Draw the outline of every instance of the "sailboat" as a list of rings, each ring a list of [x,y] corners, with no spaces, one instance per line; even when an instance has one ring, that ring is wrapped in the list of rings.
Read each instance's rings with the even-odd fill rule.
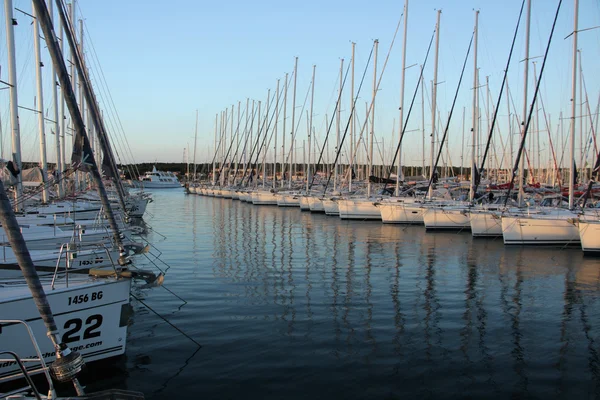
[[[128,316],[130,312],[129,301],[132,278],[139,274],[114,262],[109,269],[97,269],[90,274],[90,267],[61,269],[57,263],[55,272],[34,284],[38,293],[41,289],[48,294],[46,302],[54,311],[52,339],[58,334],[57,327],[62,333],[60,343],[69,345],[82,356],[76,367],[80,369],[82,360],[91,361],[124,354],[126,345]],[[0,280],[0,309],[3,347],[20,355],[27,362],[39,355],[42,366],[27,363],[25,370],[31,373],[48,373],[43,364],[61,358],[60,362],[53,363],[57,372],[61,364],[65,365],[66,348],[58,347],[56,342],[45,341],[36,348],[32,347],[29,336],[44,337],[51,326],[49,315],[42,317],[36,313],[36,302],[41,305],[39,294],[33,295],[29,290],[32,284],[30,278],[37,275],[16,217],[12,214],[11,205],[2,183],[0,181],[0,216],[20,268],[29,273],[17,278],[13,277]],[[117,243],[120,261],[124,261],[124,247],[88,137],[81,113],[75,100],[74,92],[56,36],[52,22],[52,14],[42,0],[34,0],[35,23],[41,26],[44,38],[54,38],[46,42],[75,127],[75,140],[81,147],[81,157],[98,188],[100,198],[111,227],[110,235]],[[5,0],[5,10],[9,63],[9,83],[11,94],[11,124],[14,142],[19,143],[16,94],[17,86],[15,62],[12,0]],[[0,364],[0,383],[21,377],[21,360],[3,360]],[[76,55],[75,62],[88,101],[93,97],[87,76],[84,72],[80,55]],[[72,51],[76,52],[71,23],[67,19],[63,9],[59,7],[58,13],[67,34],[67,39]],[[148,282],[155,282],[157,277],[147,273]],[[16,162],[20,166],[20,150]],[[28,328],[23,331],[23,320]],[[54,229],[49,227],[36,227],[40,229]],[[17,184],[17,196],[21,192]],[[65,374],[76,371],[64,370]]]
[[[367,188],[366,195],[356,195],[346,196],[341,199],[337,200],[339,215],[340,219],[363,220],[381,220],[381,214],[377,206],[377,202],[381,199],[372,195],[372,185],[370,177],[372,171],[373,161],[374,116],[375,102],[378,87],[377,74],[378,40],[374,40],[374,47],[373,82],[373,91],[371,103],[367,113],[367,117],[365,123],[365,127],[370,116],[371,119],[369,153],[369,179],[367,183]]]
[[[540,207],[535,214],[522,214],[514,216],[508,215],[502,217],[502,227],[504,244],[554,244],[567,245],[580,243],[579,229],[577,225],[579,214],[575,209],[575,182],[576,178],[574,157],[575,147],[576,92],[577,72],[577,47],[578,25],[578,0],[575,0],[575,11],[573,41],[573,60],[571,105],[570,162],[569,197],[566,209],[557,204],[552,207]],[[543,70],[543,63],[536,89],[536,96],[539,86]],[[525,133],[529,123],[529,117],[525,129]],[[555,30],[552,29],[550,39]]]

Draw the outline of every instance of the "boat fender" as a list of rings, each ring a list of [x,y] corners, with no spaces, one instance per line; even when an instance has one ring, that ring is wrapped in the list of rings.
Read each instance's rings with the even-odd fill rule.
[[[123,269],[118,273],[120,277],[139,279],[143,279],[148,284],[155,286],[160,286],[164,281],[164,275],[162,272],[157,275],[150,271],[144,270],[135,270]],[[106,277],[115,276],[115,272],[114,269],[106,268],[90,268],[89,273],[90,276],[99,277]]]
[[[129,251],[131,251],[135,254],[143,254],[148,253],[150,249],[150,245],[149,244],[145,246],[141,243],[134,242],[126,245],[125,244],[125,248]]]
[[[138,235],[143,233],[144,231],[145,230],[141,227],[137,226],[131,226],[130,229],[133,234],[138,234]]]

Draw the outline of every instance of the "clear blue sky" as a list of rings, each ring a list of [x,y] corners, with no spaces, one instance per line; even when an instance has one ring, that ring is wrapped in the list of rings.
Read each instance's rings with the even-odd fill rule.
[[[331,114],[335,104],[340,58],[350,61],[351,41],[357,42],[356,66],[357,82],[363,70],[374,39],[380,40],[378,67],[380,72],[403,9],[403,0],[368,3],[357,1],[248,2],[244,1],[202,2],[183,0],[167,2],[142,1],[80,0],[77,18],[85,18],[87,53],[96,53],[136,161],[181,161],[184,147],[193,145],[195,110],[199,109],[198,162],[212,158],[215,114],[247,98],[265,101],[268,88],[275,89],[277,79],[293,71],[294,56],[299,56],[297,103],[301,106],[310,82],[312,65],[317,64],[314,115],[314,125],[321,144],[325,129],[325,114]],[[496,101],[521,1],[445,0],[412,0],[409,5],[407,65],[421,64],[435,24],[436,10],[442,8],[438,97],[438,107],[445,124],[473,27],[475,9],[479,9],[479,52],[480,84],[489,76],[492,104]],[[565,0],[560,15],[542,86],[543,99],[555,131],[559,112],[569,113],[572,40],[564,38],[571,33],[573,25],[573,0]],[[375,133],[389,150],[397,132],[400,82],[402,32],[401,26],[376,98]],[[30,18],[17,12],[17,55],[22,105],[33,107],[34,88],[33,51]],[[584,73],[592,111],[596,107],[600,85],[595,69],[600,59],[600,29],[579,34],[579,46],[582,50]],[[473,63],[470,57],[450,131],[451,156],[455,165],[459,163],[462,128],[462,109],[466,106],[467,132],[471,123]],[[558,1],[533,0],[530,57],[542,56]],[[508,81],[516,110],[522,112],[524,29],[522,24]],[[22,111],[23,151],[37,158],[37,127],[34,113]],[[580,30],[600,25],[600,4],[594,0],[580,0]],[[407,132],[404,151],[407,164],[421,164],[421,133]],[[0,93],[4,154],[9,145],[7,90]],[[412,67],[406,73],[405,118],[418,75],[418,68]],[[364,121],[364,101],[371,100],[372,70],[370,66],[359,102],[359,120]],[[421,129],[420,94],[407,130]],[[6,80],[6,46],[3,28],[0,54],[2,65],[1,79]],[[507,119],[506,104],[503,100],[500,111],[500,128],[506,136]],[[49,68],[45,68],[46,109],[51,109]],[[31,12],[29,0],[14,0],[14,7]],[[433,53],[425,73],[427,88],[432,77]],[[425,131],[431,130],[430,109],[426,104]],[[90,62],[96,86],[100,72],[95,62]],[[298,133],[299,144],[307,135],[304,120]],[[346,117],[350,108],[347,93],[341,110]],[[485,112],[485,89],[481,89],[481,108]],[[106,92],[100,92],[99,97],[106,102]],[[547,137],[545,133],[540,140],[543,148]],[[49,145],[49,160],[55,159]],[[46,66],[52,65],[45,54]],[[483,130],[488,122],[484,114]],[[534,88],[530,82],[530,99]]]

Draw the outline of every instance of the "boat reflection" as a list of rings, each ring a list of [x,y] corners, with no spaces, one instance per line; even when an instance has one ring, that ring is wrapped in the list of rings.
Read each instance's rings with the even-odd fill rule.
[[[224,199],[209,199],[214,205],[212,239],[213,278],[220,286],[214,295],[223,304],[224,316],[230,320],[254,320],[263,324],[269,322],[277,334],[270,338],[289,352],[288,357],[310,361],[307,354],[318,354],[321,363],[345,362],[357,369],[370,365],[381,373],[399,374],[407,381],[423,379],[424,374],[450,374],[466,394],[482,397],[486,394],[524,396],[531,392],[539,357],[555,359],[556,370],[546,372],[557,392],[578,395],[571,385],[584,379],[576,375],[569,363],[576,348],[579,355],[584,354],[589,364],[582,375],[598,381],[598,356],[596,342],[600,326],[600,313],[592,305],[600,296],[600,271],[597,260],[584,258],[575,250],[504,246],[501,240],[473,240],[469,234],[450,232],[428,233],[421,227],[399,227],[372,222],[349,222],[321,215],[301,213],[295,209],[263,208]],[[261,329],[258,324],[244,337],[253,340]]]

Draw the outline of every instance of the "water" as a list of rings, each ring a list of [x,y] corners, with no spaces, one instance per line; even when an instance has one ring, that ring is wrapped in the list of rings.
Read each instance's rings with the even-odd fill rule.
[[[444,232],[426,233],[423,227],[388,226],[377,222],[354,222],[270,206],[259,207],[226,199],[187,196],[178,191],[156,191],[145,220],[155,229],[147,235],[171,267],[167,272],[165,286],[187,301],[187,305],[162,288],[134,290],[135,295],[203,345],[199,348],[135,300],[135,312],[129,334],[126,358],[89,387],[100,388],[112,385],[145,392],[147,398],[340,398],[351,399],[378,398],[600,398],[600,260],[584,257],[579,249],[504,247],[502,240],[472,239],[469,233]]]

